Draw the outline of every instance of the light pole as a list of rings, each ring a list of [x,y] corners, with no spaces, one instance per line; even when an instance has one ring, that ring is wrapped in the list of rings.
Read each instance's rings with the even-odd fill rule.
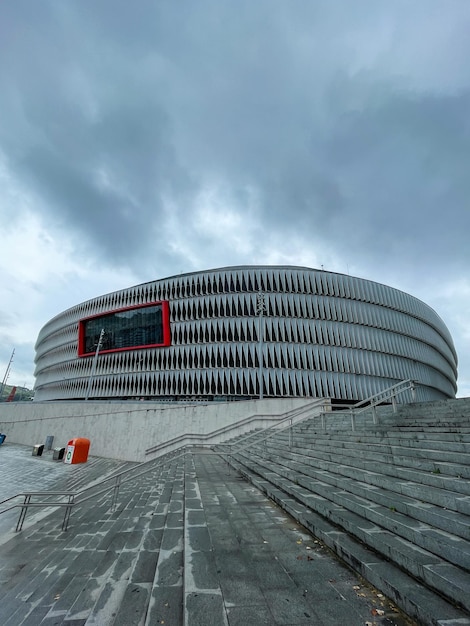
[[[15,352],[15,349],[13,349],[4,377],[0,385],[0,401],[1,401],[3,394],[4,389],[10,373],[11,365],[12,364]]]
[[[85,400],[88,400],[91,390],[98,357],[99,351],[102,345],[103,337],[104,339],[105,331],[103,327],[100,334],[94,357],[91,370],[86,393]]]
[[[259,372],[258,374],[259,380],[259,399],[262,400],[263,398],[263,343],[264,337],[263,328],[263,316],[266,311],[265,294],[260,291],[257,295],[256,308],[256,313],[258,316],[258,341],[259,339],[258,350]]]

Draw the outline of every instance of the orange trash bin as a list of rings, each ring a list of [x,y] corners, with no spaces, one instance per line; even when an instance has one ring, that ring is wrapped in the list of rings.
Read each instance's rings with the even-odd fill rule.
[[[74,438],[68,442],[66,450],[64,456],[64,463],[69,464],[75,464],[87,462],[90,445],[90,440],[85,438]]]

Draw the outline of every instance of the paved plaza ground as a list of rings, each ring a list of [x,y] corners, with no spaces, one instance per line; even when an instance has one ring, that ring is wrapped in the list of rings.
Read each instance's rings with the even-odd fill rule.
[[[73,511],[68,532],[61,532],[62,510],[52,510],[29,513],[22,533],[14,533],[19,510],[0,515],[0,625],[5,626],[108,626],[124,626],[156,624],[197,626],[320,625],[376,626],[412,624],[386,598],[342,564],[322,543],[313,537],[216,455],[189,455],[180,462],[174,460],[157,479],[143,479],[122,487],[117,509],[111,512],[109,499],[83,505],[83,511]],[[52,460],[52,451],[35,458],[30,448],[6,442],[0,448],[3,499],[20,492],[35,490],[76,489],[129,465],[91,457],[86,464],[72,466]]]

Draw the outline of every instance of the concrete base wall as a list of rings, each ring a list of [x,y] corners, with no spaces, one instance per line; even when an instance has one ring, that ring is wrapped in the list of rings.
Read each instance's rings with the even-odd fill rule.
[[[61,402],[0,403],[0,432],[6,434],[8,441],[31,446],[45,442],[47,436],[54,436],[53,447],[64,447],[71,438],[84,437],[91,440],[90,455],[129,461],[144,461],[150,458],[145,452],[149,449],[179,437],[173,448],[184,444],[189,435],[202,436],[201,441],[213,433],[209,443],[216,443],[258,427],[265,427],[277,421],[287,412],[310,403],[311,399],[292,398],[243,401],[226,403],[169,404],[146,402]],[[233,427],[229,435],[219,430]]]

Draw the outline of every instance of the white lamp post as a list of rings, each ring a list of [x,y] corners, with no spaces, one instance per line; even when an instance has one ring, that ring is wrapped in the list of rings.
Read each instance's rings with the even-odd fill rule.
[[[104,339],[105,331],[103,327],[100,334],[94,357],[91,371],[88,383],[85,400],[88,400],[91,391],[92,385],[93,380],[96,368],[97,360],[99,351],[102,345],[103,337]]]
[[[264,336],[263,316],[266,311],[265,294],[260,291],[257,295],[256,308],[256,312],[258,316],[258,333],[259,345],[258,349],[259,371],[259,399],[262,400],[263,398],[263,344]]]

